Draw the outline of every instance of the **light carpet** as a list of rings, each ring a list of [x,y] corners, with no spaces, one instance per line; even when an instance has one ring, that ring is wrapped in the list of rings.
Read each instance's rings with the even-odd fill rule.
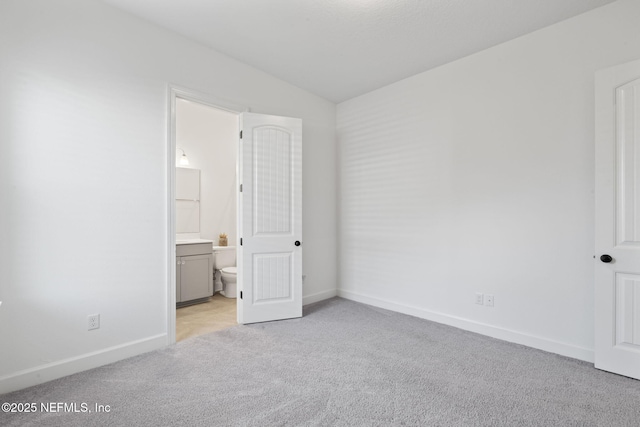
[[[81,409],[84,402],[92,412],[42,412],[17,414],[0,412],[0,425],[9,426],[640,426],[640,381],[596,370],[592,364],[498,340],[420,319],[337,298],[304,307],[304,318],[236,327],[185,340],[173,346],[16,392],[0,396],[0,402],[32,403],[50,402],[74,403]],[[109,406],[110,412],[95,412],[95,404]]]

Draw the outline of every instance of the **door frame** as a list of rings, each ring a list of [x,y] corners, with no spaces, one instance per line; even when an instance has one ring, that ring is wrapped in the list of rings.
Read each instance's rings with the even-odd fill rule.
[[[250,112],[250,108],[244,105],[236,104],[207,94],[202,92],[182,87],[172,84],[167,85],[167,113],[166,166],[167,191],[166,210],[167,214],[166,235],[166,253],[167,269],[166,273],[167,309],[167,345],[175,344],[176,340],[176,245],[175,225],[176,217],[175,205],[176,177],[176,151],[177,147],[176,138],[176,99],[179,98],[205,105],[214,108],[230,112],[238,115],[243,112]],[[239,157],[236,162],[236,180],[238,180],[239,161]],[[240,215],[236,211],[236,216]]]

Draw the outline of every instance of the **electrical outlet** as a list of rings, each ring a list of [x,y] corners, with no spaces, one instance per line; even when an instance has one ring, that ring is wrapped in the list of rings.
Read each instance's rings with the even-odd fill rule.
[[[100,316],[99,314],[96,314],[88,316],[88,330],[98,329],[100,326]]]
[[[494,296],[489,294],[488,294],[486,295],[485,296],[485,305],[488,306],[494,306]]]
[[[475,303],[481,305],[483,305],[484,301],[484,295],[481,293],[476,293],[475,296]]]

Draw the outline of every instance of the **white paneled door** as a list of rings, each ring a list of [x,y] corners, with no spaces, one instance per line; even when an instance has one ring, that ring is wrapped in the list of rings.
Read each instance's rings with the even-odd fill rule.
[[[596,219],[595,241],[596,245],[595,266],[595,367],[640,380],[640,60],[630,63],[600,71],[596,75]]]
[[[301,188],[302,180],[302,123],[300,119],[249,113],[241,113],[241,128],[239,172],[241,188],[239,202],[241,243],[238,247],[238,322],[243,324],[293,318],[302,316],[302,194]]]

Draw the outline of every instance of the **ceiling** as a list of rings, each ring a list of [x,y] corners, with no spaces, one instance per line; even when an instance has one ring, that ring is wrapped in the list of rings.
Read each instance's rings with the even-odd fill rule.
[[[105,2],[169,29],[308,91],[337,103],[528,33],[608,3],[614,0],[178,0],[102,0]]]

